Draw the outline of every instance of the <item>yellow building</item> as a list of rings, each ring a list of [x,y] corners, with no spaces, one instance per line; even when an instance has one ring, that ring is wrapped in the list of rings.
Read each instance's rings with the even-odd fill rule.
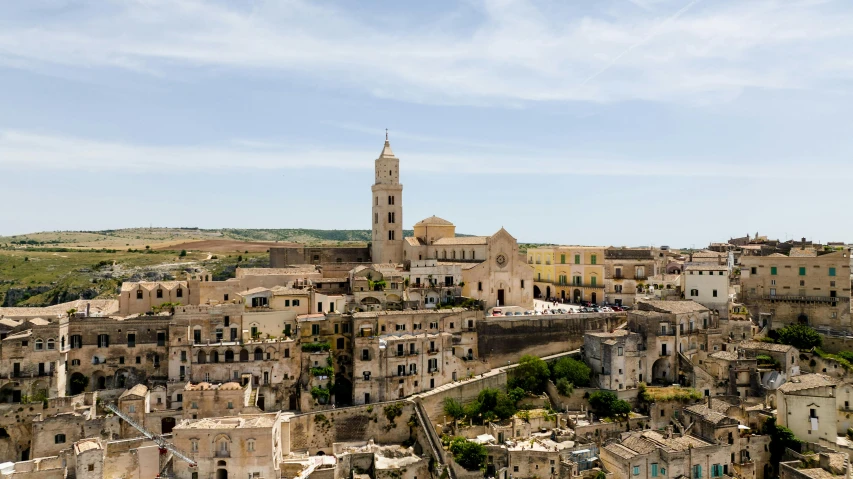
[[[604,301],[604,282],[605,274],[604,247],[586,246],[553,246],[555,247],[534,248],[527,250],[528,263],[534,268],[534,297],[542,299],[551,298],[558,298],[572,301],[577,303],[582,301],[596,303]]]

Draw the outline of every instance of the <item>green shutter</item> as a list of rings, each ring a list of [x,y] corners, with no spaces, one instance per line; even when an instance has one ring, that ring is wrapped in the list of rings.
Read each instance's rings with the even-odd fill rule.
[[[574,259],[575,264],[580,264],[580,255],[576,254],[575,257],[575,261]]]
[[[829,270],[829,276],[836,276],[836,268],[834,267],[830,267]]]
[[[597,277],[593,276],[591,278],[591,284],[592,286],[596,286],[597,281]]]
[[[801,276],[805,276],[806,274],[806,267],[799,267],[799,275]]]
[[[561,264],[565,264],[565,254],[561,254]]]
[[[595,254],[591,255],[591,263],[592,265],[596,265],[597,263],[597,258]]]
[[[770,268],[771,272],[771,275],[777,275],[777,267],[774,266]]]
[[[657,463],[653,463],[652,465],[651,463],[651,477],[657,477],[658,475],[658,465]]]

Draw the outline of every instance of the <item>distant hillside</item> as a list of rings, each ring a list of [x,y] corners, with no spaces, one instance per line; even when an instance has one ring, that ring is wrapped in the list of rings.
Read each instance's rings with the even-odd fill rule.
[[[308,244],[342,242],[355,242],[366,243],[371,241],[372,230],[330,230],[308,229],[222,229],[222,234],[226,237],[237,240],[252,241],[276,241]],[[403,230],[403,237],[409,237],[413,235],[413,230]]]

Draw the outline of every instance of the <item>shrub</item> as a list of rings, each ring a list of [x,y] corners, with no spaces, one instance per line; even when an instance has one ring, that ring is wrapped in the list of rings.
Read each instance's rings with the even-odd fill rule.
[[[179,257],[185,257],[187,255],[187,251],[184,249],[182,249],[179,254]]]
[[[564,396],[570,396],[573,392],[573,386],[571,382],[565,378],[559,378],[556,383],[556,387],[559,393]]]
[[[310,352],[314,352],[329,351],[331,347],[330,343],[326,342],[319,342],[313,343],[306,343],[301,346],[303,351]]]
[[[520,358],[518,366],[513,371],[512,386],[521,388],[527,391],[535,393],[541,393],[544,389],[546,383],[550,376],[550,371],[547,364],[542,359],[535,356],[525,355]]]
[[[402,403],[394,403],[384,407],[385,415],[389,422],[394,422],[395,418],[402,415]]]
[[[591,370],[584,362],[568,357],[563,357],[552,364],[550,369],[551,373],[551,377],[556,383],[559,379],[564,378],[570,383],[575,386],[580,387],[588,386],[590,383]]]
[[[486,448],[482,445],[457,436],[451,439],[449,449],[453,455],[456,462],[467,470],[471,471],[480,469],[484,464],[487,454]]]
[[[822,345],[822,338],[819,333],[807,325],[799,324],[793,324],[777,330],[779,343],[791,345],[801,350],[808,350]]]
[[[609,418],[621,416],[627,416],[631,410],[631,406],[627,401],[621,400],[614,394],[608,391],[596,391],[590,395],[589,400],[590,406],[595,413],[600,417],[604,417]]]
[[[463,405],[458,401],[450,397],[445,397],[443,406],[445,414],[456,420],[461,419],[465,417],[465,411]]]

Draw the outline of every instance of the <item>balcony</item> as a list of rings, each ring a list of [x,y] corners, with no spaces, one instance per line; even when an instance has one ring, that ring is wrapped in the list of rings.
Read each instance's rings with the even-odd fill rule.
[[[648,276],[643,274],[644,275],[636,274],[638,275],[634,275],[634,280],[647,280],[648,278]]]
[[[623,274],[619,273],[620,274],[614,274],[612,278],[612,279],[616,280],[620,280],[625,279],[625,276]]]
[[[672,351],[661,351],[660,353],[660,357],[668,357],[672,355],[673,354]]]
[[[788,302],[809,303],[828,303],[849,302],[849,297],[812,296],[782,295],[761,295],[760,298],[764,300]]]
[[[440,351],[437,349],[431,349],[427,351],[428,356],[429,355],[433,355],[438,353]]]
[[[217,450],[215,453],[215,457],[220,458],[230,458],[230,451],[226,450]]]

